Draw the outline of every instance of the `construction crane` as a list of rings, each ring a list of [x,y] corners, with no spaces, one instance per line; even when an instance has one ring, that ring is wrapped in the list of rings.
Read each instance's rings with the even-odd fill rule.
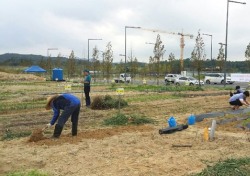
[[[164,33],[175,35],[179,35],[181,36],[180,41],[180,68],[182,72],[184,69],[184,65],[183,56],[185,43],[184,42],[184,37],[190,37],[191,40],[193,37],[193,35],[191,34],[184,34],[183,32],[179,33],[173,32],[169,32],[164,30],[152,29],[144,28],[140,28],[140,29],[153,32]]]

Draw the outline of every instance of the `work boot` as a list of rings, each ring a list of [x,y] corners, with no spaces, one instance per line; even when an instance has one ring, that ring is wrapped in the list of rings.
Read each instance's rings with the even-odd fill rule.
[[[61,125],[56,124],[54,131],[53,137],[55,138],[59,138],[61,134],[63,127],[59,126]]]
[[[76,136],[77,134],[77,124],[76,123],[72,123],[72,136]]]

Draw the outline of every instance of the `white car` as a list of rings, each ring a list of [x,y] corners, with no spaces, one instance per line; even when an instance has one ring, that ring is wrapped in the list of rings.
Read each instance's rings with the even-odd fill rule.
[[[174,83],[176,79],[177,78],[181,76],[180,74],[167,74],[165,77],[165,81],[166,85],[168,83]]]
[[[199,80],[196,79],[192,77],[182,76],[177,78],[176,77],[175,84],[178,85],[191,85],[189,86],[195,85],[199,85]],[[203,85],[204,85],[204,83],[201,79],[200,81],[200,84]]]
[[[205,77],[204,82],[207,84],[212,84],[210,83],[219,84],[224,84],[224,74],[222,73],[208,73],[204,75],[206,76]],[[226,76],[226,83],[229,84],[233,84],[234,82],[235,81],[231,81],[231,77],[230,76]]]

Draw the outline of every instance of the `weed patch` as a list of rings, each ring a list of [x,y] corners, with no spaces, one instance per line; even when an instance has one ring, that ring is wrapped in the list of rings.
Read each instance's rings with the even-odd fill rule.
[[[225,161],[221,161],[214,165],[215,166],[209,167],[209,166],[200,173],[193,175],[194,176],[249,176],[250,170],[250,158],[248,157],[249,158],[233,159],[229,159]]]
[[[48,174],[40,172],[37,170],[32,170],[30,171],[23,171],[11,172],[6,175],[7,176],[48,176]]]
[[[7,130],[4,135],[3,135],[1,140],[11,140],[17,138],[26,137],[31,135],[31,131],[17,132],[12,132],[14,131]]]
[[[119,114],[119,113],[114,116],[110,118],[104,120],[103,124],[108,126],[112,126],[127,125],[138,125],[147,124],[151,124],[155,123],[155,120],[152,119],[144,116],[136,115],[129,115]]]
[[[91,109],[100,109],[98,110],[105,109],[110,109],[115,108],[115,109],[119,108],[119,100],[118,98],[116,99],[108,95],[104,95],[106,96],[96,96],[93,100],[93,101],[91,105]],[[120,108],[122,108],[128,106],[128,104],[124,99],[120,99]]]

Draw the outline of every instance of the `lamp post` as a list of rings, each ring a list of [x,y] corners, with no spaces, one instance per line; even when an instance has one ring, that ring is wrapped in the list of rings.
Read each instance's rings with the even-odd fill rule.
[[[213,35],[209,34],[205,34],[203,33],[202,35],[210,36],[211,38],[211,55],[210,53],[211,57],[211,70],[213,71],[212,58],[212,41]]]
[[[226,84],[226,67],[227,55],[228,39],[228,20],[229,8],[229,4],[230,2],[234,3],[245,4],[243,5],[247,4],[245,2],[241,2],[229,0],[227,0],[227,8],[226,23],[226,31],[225,46],[225,57],[224,72],[224,87]]]
[[[88,39],[88,65],[89,63],[89,41],[92,40],[103,40],[101,39]]]
[[[47,51],[47,57],[49,57],[49,51],[52,50],[58,50],[58,48],[48,48]]]
[[[125,84],[126,82],[126,63],[127,59],[126,48],[126,32],[127,28],[140,29],[141,27],[127,26],[125,26],[125,56],[124,54],[125,58]]]

